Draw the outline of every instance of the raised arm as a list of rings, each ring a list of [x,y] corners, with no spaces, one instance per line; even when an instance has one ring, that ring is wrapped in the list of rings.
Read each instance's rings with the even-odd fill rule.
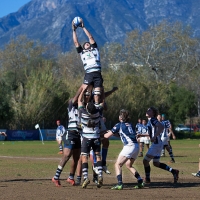
[[[84,93],[88,86],[86,85],[82,85],[82,89],[80,94],[78,98],[78,107],[80,107],[84,106],[83,103],[83,97]]]
[[[80,42],[79,44],[76,32],[77,27],[75,26],[73,22],[72,23],[73,36],[73,40],[75,47],[79,47],[80,46]]]
[[[94,44],[95,42],[94,38],[93,37],[89,31],[88,31],[84,25],[83,19],[82,21],[82,25],[81,26],[82,28],[89,40],[90,44]]]

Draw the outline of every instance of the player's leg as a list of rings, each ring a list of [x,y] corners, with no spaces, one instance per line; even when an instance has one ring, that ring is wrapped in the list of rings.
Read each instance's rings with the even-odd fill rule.
[[[121,153],[120,153],[115,164],[115,170],[117,181],[118,182],[117,185],[111,188],[113,190],[122,190],[123,188],[122,173],[122,166],[127,162],[128,158],[123,155],[121,155]],[[124,150],[120,151],[122,152]]]
[[[169,166],[164,163],[160,163],[159,160],[159,158],[158,157],[160,156],[156,157],[153,159],[153,165],[161,169],[171,172],[174,178],[174,183],[177,183],[179,176],[179,170],[175,169],[173,169],[173,168]]]
[[[81,184],[82,170],[82,159],[80,155],[78,162],[76,172],[77,176],[76,181],[76,185],[80,185]]]
[[[81,149],[81,143],[80,138],[76,139],[72,139],[74,140],[70,143],[74,143],[71,145],[73,146],[72,159],[70,167],[70,174],[67,180],[67,182],[71,184],[71,185],[75,185],[74,177],[75,173],[78,163],[80,157]]]
[[[127,168],[135,177],[137,179],[138,185],[137,185],[133,188],[139,189],[137,188],[142,188],[144,187],[143,180],[140,175],[139,173],[133,166],[134,161],[137,159],[139,151],[139,147],[138,144],[134,144],[134,145],[128,147],[124,147],[127,148],[126,153],[126,155],[125,156],[129,159],[126,162],[126,166]]]
[[[140,140],[139,146],[140,148],[138,157],[143,157],[143,151],[144,147],[143,149],[144,143],[144,137],[141,137]]]
[[[170,161],[171,163],[175,163],[175,161],[173,153],[171,149],[167,144],[165,147],[169,154],[171,159]]]
[[[108,138],[104,138],[102,141],[102,151],[101,149],[102,155],[102,162],[103,170],[106,174],[110,174],[112,173],[108,170],[107,165],[107,161],[106,163],[107,157],[107,156],[109,145],[110,143]]]
[[[82,173],[84,180],[82,184],[82,188],[86,188],[87,186],[90,182],[89,178],[88,177],[88,157],[91,147],[91,141],[93,141],[83,137],[81,149],[82,166]]]
[[[98,177],[99,171],[98,170],[96,156],[93,150],[91,148],[90,155],[90,160],[92,164],[93,177],[93,181],[96,185],[98,182]]]
[[[98,173],[98,180],[97,187],[99,188],[103,185],[103,181],[102,166],[102,162],[100,150],[101,148],[101,142],[99,137],[98,139],[94,139],[93,141],[92,148],[96,156],[97,163]]]
[[[155,145],[157,144],[154,145],[155,147],[153,162],[153,165],[161,169],[171,172],[174,178],[174,183],[177,183],[179,176],[179,170],[174,169],[164,163],[160,163],[160,157],[163,144],[161,143],[159,148],[159,144]]]
[[[193,176],[198,177],[200,178],[200,157],[199,159],[199,171],[196,173],[192,173]]]
[[[156,155],[160,154],[162,147],[162,143],[158,144],[152,143],[145,156],[144,157],[143,162],[145,174],[145,183],[149,183],[151,182],[150,177],[151,168],[150,166],[150,162]]]
[[[61,185],[59,179],[63,169],[66,164],[70,158],[72,153],[72,152],[71,148],[66,148],[66,146],[64,146],[64,149],[62,158],[58,166],[55,174],[53,178],[52,177],[52,181],[56,184],[55,185],[59,187]]]
[[[93,74],[94,91],[94,97],[95,105],[98,106],[101,100],[101,95],[102,95],[104,91],[103,90],[103,79],[101,73],[97,72],[96,72],[94,73]]]
[[[59,150],[58,154],[63,154],[63,148],[62,141],[62,137],[61,136],[57,136],[56,139],[57,142],[59,147]]]

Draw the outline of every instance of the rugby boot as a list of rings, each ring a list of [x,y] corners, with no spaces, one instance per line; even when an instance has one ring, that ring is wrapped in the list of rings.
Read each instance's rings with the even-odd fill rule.
[[[84,180],[82,185],[82,189],[83,187],[84,189],[87,188],[88,184],[90,184],[90,180],[87,178],[85,179]]]
[[[53,179],[55,178],[53,176],[52,181],[56,186],[57,187],[61,187],[60,180]]]
[[[66,181],[73,186],[75,185],[75,183],[74,179],[72,179],[68,178]]]
[[[200,173],[199,172],[197,173],[192,173],[193,176],[198,177],[200,178]]]
[[[113,190],[123,190],[123,184],[119,185],[117,185],[111,188]]]
[[[174,183],[178,183],[177,182],[179,178],[179,170],[175,170],[175,172],[173,174],[174,179]]]
[[[170,162],[172,163],[175,163],[175,159],[173,158],[172,157]]]
[[[111,173],[107,168],[107,166],[102,166],[102,170],[107,174],[111,174]]]
[[[98,178],[97,186],[98,188],[102,187],[103,183],[103,178],[104,177],[100,176]]]

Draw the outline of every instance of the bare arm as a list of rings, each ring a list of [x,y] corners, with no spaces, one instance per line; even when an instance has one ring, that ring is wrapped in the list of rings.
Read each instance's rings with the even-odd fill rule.
[[[82,89],[78,98],[78,107],[83,106],[83,97],[84,93],[88,86],[83,84],[82,87]]]
[[[84,25],[83,26],[82,28],[89,40],[90,44],[94,44],[95,42],[94,38],[93,37],[90,32],[86,29]]]
[[[76,32],[76,28],[73,22],[72,23],[73,36],[73,40],[75,47],[79,47],[80,46],[80,42],[79,44]]]
[[[117,88],[119,87],[113,87],[113,89],[109,91],[105,92],[105,98],[109,96],[114,92],[119,89]]]
[[[113,135],[115,135],[111,132],[113,131],[108,130],[110,131],[106,131],[108,132],[104,134],[104,138],[108,138],[112,136]]]
[[[169,131],[169,138],[172,134],[172,138],[175,139],[176,139],[176,137],[172,129],[172,126],[170,126]]]

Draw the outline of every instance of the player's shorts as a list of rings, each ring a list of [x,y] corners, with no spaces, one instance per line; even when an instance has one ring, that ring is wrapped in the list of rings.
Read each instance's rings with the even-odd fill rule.
[[[150,144],[150,138],[148,137],[140,137],[140,143],[149,144]]]
[[[103,79],[101,73],[102,72],[92,72],[90,73],[86,73],[84,77],[84,81],[83,83],[87,85],[93,85],[94,88],[101,87],[103,87]]]
[[[164,146],[168,146],[168,140],[169,142],[168,137],[161,137],[161,138],[163,145]]]
[[[79,139],[75,138],[77,139],[69,139],[65,140],[64,144],[64,148],[67,148],[72,150],[75,149],[80,149],[81,147],[81,141],[79,137]]]
[[[136,159],[138,155],[139,151],[139,145],[138,143],[134,143],[134,144],[129,146],[129,145],[124,146],[119,155],[124,156],[127,158],[131,158]]]
[[[100,138],[90,139],[83,137],[81,148],[81,153],[87,154],[89,155],[91,149],[91,147],[93,151],[96,152],[100,152],[101,150],[101,143]]]
[[[154,156],[153,161],[155,162],[159,162],[161,153],[163,146],[163,144],[160,140],[160,142],[156,144],[154,143],[152,143],[147,152],[146,155],[149,155]]]
[[[62,141],[62,136],[56,136],[56,140],[58,141]]]

